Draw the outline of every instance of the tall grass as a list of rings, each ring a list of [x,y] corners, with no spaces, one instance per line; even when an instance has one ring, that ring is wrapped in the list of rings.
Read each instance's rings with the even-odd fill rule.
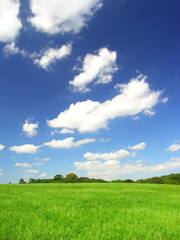
[[[0,185],[0,239],[3,240],[180,240],[180,234],[179,229],[180,225],[180,187],[171,185],[130,184],[116,184],[108,183],[106,184],[94,183],[88,184],[38,184]]]

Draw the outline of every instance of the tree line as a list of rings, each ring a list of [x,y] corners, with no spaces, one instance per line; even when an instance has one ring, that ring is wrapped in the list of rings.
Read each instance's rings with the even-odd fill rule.
[[[79,177],[74,173],[70,173],[65,176],[64,178],[62,174],[58,174],[53,177],[55,178],[47,179],[38,179],[30,178],[28,183],[30,184],[37,183],[110,183],[108,182],[115,183],[143,183],[162,184],[173,184],[180,185],[180,173],[174,174],[164,175],[160,177],[155,177],[143,179],[140,179],[135,181],[131,179],[122,180],[118,179],[116,180],[108,181],[101,179],[92,178],[84,177]],[[25,179],[20,179],[18,183],[23,184],[27,183],[23,180]]]

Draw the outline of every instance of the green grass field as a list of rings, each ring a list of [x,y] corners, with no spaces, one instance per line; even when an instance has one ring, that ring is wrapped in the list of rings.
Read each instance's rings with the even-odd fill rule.
[[[0,185],[0,240],[180,240],[180,186],[170,185],[132,184],[118,184],[108,183],[104,184],[98,183],[92,183],[88,184],[36,184]]]

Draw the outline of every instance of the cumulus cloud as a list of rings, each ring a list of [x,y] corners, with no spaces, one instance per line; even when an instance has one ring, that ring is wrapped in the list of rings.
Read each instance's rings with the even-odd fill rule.
[[[13,55],[20,54],[24,57],[25,57],[27,53],[26,52],[25,50],[18,49],[20,48],[16,46],[15,43],[16,42],[11,42],[13,43],[9,43],[4,46],[3,51],[4,55],[8,57],[9,56]]]
[[[20,19],[18,18],[19,12],[20,4],[19,0],[1,0],[0,3],[0,42],[10,42],[15,40],[19,33],[20,28],[21,30],[22,25]]]
[[[42,178],[48,175],[45,173],[42,174],[38,177]]]
[[[4,170],[0,169],[0,175],[4,175],[3,171]]]
[[[146,143],[142,142],[136,145],[127,147],[131,150],[138,151],[144,150],[146,146]]]
[[[66,138],[62,140],[53,140],[49,142],[44,143],[44,146],[46,146],[54,148],[66,148],[66,149],[75,147],[79,147],[81,145],[89,143],[92,143],[96,141],[96,139],[92,138],[80,140],[76,142],[74,142],[74,138],[72,137],[68,138]]]
[[[38,122],[34,123],[33,122],[32,124],[30,119],[27,119],[27,121],[26,119],[22,129],[26,134],[28,137],[32,137],[36,135],[37,135],[37,128],[39,127],[39,123]]]
[[[73,86],[74,90],[74,91],[81,92],[87,92],[91,90],[86,86],[91,82],[96,80],[96,84],[104,84],[108,83],[112,81],[112,74],[116,71],[118,70],[116,63],[117,54],[115,51],[111,52],[106,48],[103,48],[99,49],[96,55],[88,54],[86,55],[82,64],[83,65],[81,70],[82,72],[78,75],[71,81],[68,83]]]
[[[0,151],[1,151],[6,147],[4,145],[0,144]]]
[[[173,144],[169,146],[166,150],[168,151],[172,151],[172,152],[180,150],[180,144]]]
[[[120,150],[115,152],[107,153],[94,153],[88,152],[83,155],[83,156],[85,159],[94,161],[98,159],[99,160],[103,160],[107,161],[112,160],[119,160],[126,157],[130,156],[130,153],[127,151],[123,149]]]
[[[31,54],[31,58],[34,58],[34,64],[38,65],[41,68],[45,70],[48,70],[50,65],[54,63],[58,60],[60,60],[71,54],[72,48],[72,44],[69,43],[69,44],[64,45],[59,48],[60,49],[50,48],[44,51],[41,51],[41,54],[36,54],[36,53]],[[38,59],[37,56],[38,55]]]
[[[29,168],[33,165],[26,163],[16,163],[14,166],[18,167]]]
[[[39,170],[35,170],[29,169],[31,170],[27,170],[24,172],[29,173],[39,173]]]
[[[48,34],[55,34],[59,33],[64,34],[69,32],[74,33],[78,33],[82,28],[82,27],[86,26],[86,22],[92,17],[95,11],[102,7],[102,0],[64,0],[30,0],[30,7],[32,12],[32,16],[28,19],[34,27],[39,31],[44,32]]]
[[[152,111],[152,108],[160,102],[159,98],[162,92],[160,91],[152,91],[146,81],[147,76],[140,75],[136,78],[131,79],[129,83],[125,84],[120,84],[119,89],[120,93],[112,99],[108,100],[103,103],[96,101],[89,100],[75,103],[76,104],[71,104],[69,108],[59,114],[57,118],[47,121],[48,125],[53,128],[62,128],[77,129],[80,133],[89,132],[95,132],[101,128],[107,128],[109,120],[114,119],[118,117],[124,117],[137,115],[137,114],[146,112],[148,110]]]
[[[130,174],[145,173],[143,174],[159,172],[168,171],[176,169],[180,167],[180,161],[176,159],[177,160],[173,160],[165,162],[161,164],[156,164],[152,166],[143,164],[138,162],[133,164],[121,164],[121,162],[116,160],[109,160],[104,162],[97,160],[93,161],[79,162],[75,162],[74,165],[78,171],[79,170],[87,171],[88,176],[93,177],[99,178],[103,178],[109,180],[120,178],[123,178],[124,175]]]
[[[20,154],[22,153],[33,154],[37,153],[37,152],[40,147],[41,146],[37,146],[30,144],[24,144],[26,145],[17,146],[13,146],[8,149],[11,151],[13,151]]]

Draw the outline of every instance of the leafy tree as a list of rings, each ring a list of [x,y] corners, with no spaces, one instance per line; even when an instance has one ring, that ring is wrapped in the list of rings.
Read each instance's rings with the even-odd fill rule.
[[[180,173],[176,173],[178,174],[174,174],[166,175],[162,176],[161,178],[164,184],[173,184],[180,185]]]
[[[54,181],[54,179],[43,179],[42,178],[41,183],[53,183]]]
[[[145,183],[145,180],[143,179],[138,179],[140,180],[136,180],[136,183]]]
[[[66,178],[67,182],[77,182],[78,180],[78,176],[74,173],[70,173],[66,175]]]
[[[36,183],[36,179],[30,178],[29,181],[29,183]]]
[[[57,181],[61,180],[63,177],[63,175],[59,174],[58,174],[54,176],[54,180]]]
[[[91,179],[87,177],[79,177],[78,180],[78,182],[87,183],[91,181]]]
[[[98,183],[103,183],[108,182],[102,179],[97,179],[93,178],[92,177],[91,182]]]
[[[152,177],[150,181],[150,183],[159,184],[163,184],[163,182],[161,178],[159,177]]]
[[[128,179],[127,179],[122,182],[126,183],[134,183],[134,180]]]
[[[118,180],[113,180],[110,182],[115,183],[123,183],[123,180],[117,179]]]
[[[26,182],[25,183],[24,179],[20,179],[19,182],[19,184],[25,184]]]

